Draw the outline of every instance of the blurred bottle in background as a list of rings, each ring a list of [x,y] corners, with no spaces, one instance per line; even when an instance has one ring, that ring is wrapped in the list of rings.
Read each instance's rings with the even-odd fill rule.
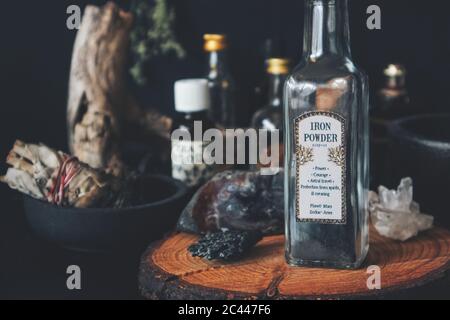
[[[415,113],[410,104],[410,98],[406,86],[406,70],[404,66],[397,64],[389,64],[384,71],[384,85],[377,93],[376,98],[372,106],[370,118],[371,126],[371,188],[375,189],[380,185],[385,185],[389,186],[391,182],[391,170],[390,165],[391,161],[388,150],[389,144],[388,127],[390,122],[411,115]]]
[[[282,131],[283,129],[283,111],[282,107],[283,103],[283,92],[284,84],[289,72],[289,60],[280,58],[272,58],[267,60],[268,88],[267,100],[259,110],[254,115],[252,119],[252,127],[258,129],[263,129],[268,131],[279,130],[279,141],[269,141],[268,145],[269,151],[272,144],[277,142],[280,152],[280,164],[283,163],[283,143],[282,139],[283,135]],[[266,150],[260,150],[260,152],[266,152]]]
[[[251,113],[252,115],[262,107],[267,100],[269,82],[267,70],[267,62],[271,57],[280,56],[274,53],[274,40],[270,39],[266,39],[260,47],[256,58],[258,65],[257,78],[257,82],[253,90],[252,104],[251,109]]]
[[[267,100],[265,102],[254,115],[252,119],[252,127],[259,129],[263,129],[272,130],[277,129],[282,130],[283,120],[282,110],[283,98],[283,89],[284,83],[289,72],[289,60],[278,58],[272,58],[267,60],[268,88]]]
[[[384,71],[384,87],[379,90],[377,97],[378,102],[373,114],[375,119],[386,120],[394,120],[402,117],[411,115],[410,104],[410,100],[406,86],[406,70],[404,66],[397,64],[390,64]]]
[[[210,179],[217,171],[217,166],[205,163],[203,156],[203,150],[209,143],[203,141],[203,132],[214,127],[213,123],[209,120],[208,113],[210,106],[210,97],[207,79],[188,79],[177,81],[174,86],[175,104],[175,108],[177,112],[177,116],[174,120],[173,131],[177,130],[177,134],[188,134],[189,140],[179,138],[177,135],[173,134],[171,143],[172,151],[172,177],[183,182],[189,187],[194,190]],[[194,133],[194,125],[201,123],[202,134],[197,137]]]
[[[227,45],[226,36],[221,34],[204,34],[204,49],[208,54],[208,69],[206,79],[207,77],[210,92],[211,102],[211,107],[209,111],[209,117],[218,127],[227,128],[234,128],[238,126],[238,115],[236,111],[235,98],[234,96],[235,92],[234,82],[229,71],[226,54]]]

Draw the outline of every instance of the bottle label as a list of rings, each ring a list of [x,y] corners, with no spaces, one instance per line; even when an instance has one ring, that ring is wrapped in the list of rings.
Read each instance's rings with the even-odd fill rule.
[[[296,186],[296,212],[297,220],[301,222],[312,222],[324,224],[346,224],[346,207],[345,184],[346,162],[345,119],[336,113],[326,112],[309,112],[302,115],[295,120]]]
[[[214,165],[207,164],[203,156],[203,150],[208,144],[207,142],[199,141],[172,140],[172,177],[184,182],[189,187],[197,187],[208,181],[217,171]]]

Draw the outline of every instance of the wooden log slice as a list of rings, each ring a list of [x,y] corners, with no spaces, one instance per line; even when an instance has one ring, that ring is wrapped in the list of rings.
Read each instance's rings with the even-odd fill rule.
[[[225,264],[218,262],[210,262],[191,256],[187,249],[198,237],[182,233],[175,234],[149,248],[142,258],[139,277],[140,290],[143,296],[149,299],[322,299],[361,298],[383,293],[420,286],[445,275],[450,268],[450,232],[438,227],[422,234],[418,237],[404,243],[390,240],[381,236],[375,231],[371,230],[370,252],[363,268],[356,270],[340,270],[292,267],[287,265],[284,258],[284,236],[267,237],[256,246],[249,257],[239,262]],[[381,268],[381,290],[369,290],[367,286],[368,275],[367,266],[376,265]]]

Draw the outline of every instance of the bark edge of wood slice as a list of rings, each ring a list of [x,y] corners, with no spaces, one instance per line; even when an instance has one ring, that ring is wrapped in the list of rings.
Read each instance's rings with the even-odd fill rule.
[[[284,258],[284,236],[267,237],[258,244],[247,258],[235,263],[209,262],[199,258],[192,257],[186,249],[196,240],[198,236],[181,233],[176,233],[150,246],[142,256],[139,273],[139,290],[146,299],[171,299],[188,300],[205,299],[212,300],[221,299],[328,299],[365,298],[422,286],[442,277],[450,268],[450,232],[440,228],[434,228],[407,242],[397,242],[381,236],[372,228],[369,254],[363,267],[357,270],[341,270],[310,268],[299,268],[288,266]],[[381,290],[371,290],[367,289],[367,266],[376,265],[381,268]]]

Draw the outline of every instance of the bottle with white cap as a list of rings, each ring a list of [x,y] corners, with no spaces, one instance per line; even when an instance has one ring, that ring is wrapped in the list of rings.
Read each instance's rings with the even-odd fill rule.
[[[208,113],[210,106],[210,95],[207,79],[185,79],[176,81],[174,87],[175,109],[178,113],[173,126],[174,130],[172,136],[172,174],[173,178],[183,181],[189,187],[195,188],[198,187],[214,175],[216,171],[214,165],[206,164],[203,158],[203,149],[209,142],[203,142],[203,132],[208,129],[214,128],[208,117]]]

